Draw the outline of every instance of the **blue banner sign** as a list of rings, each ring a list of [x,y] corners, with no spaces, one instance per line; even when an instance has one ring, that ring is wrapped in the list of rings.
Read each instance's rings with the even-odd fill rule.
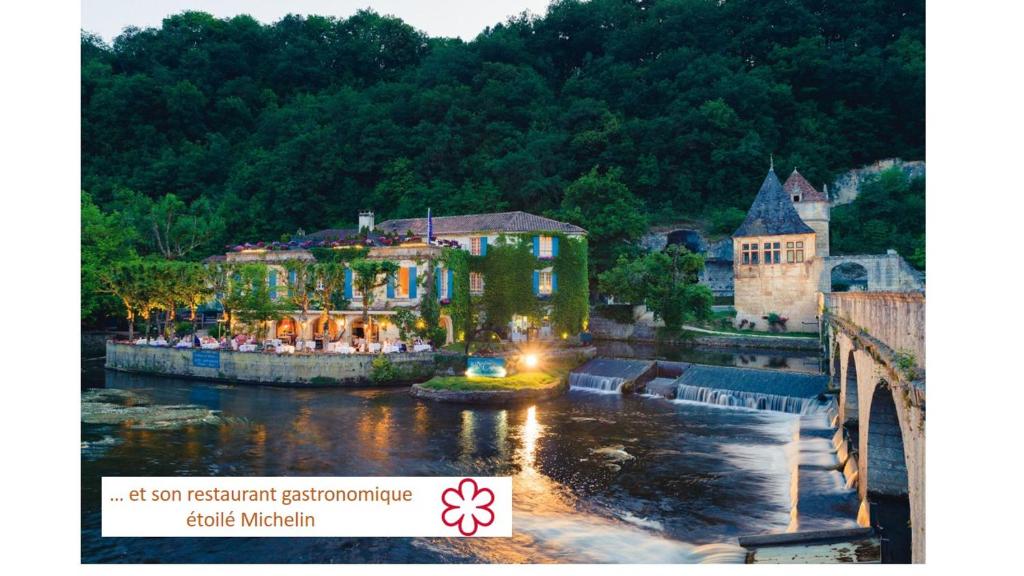
[[[220,352],[217,350],[206,350],[198,349],[193,351],[192,356],[192,363],[194,367],[213,368],[220,369]]]
[[[467,360],[467,365],[466,376],[501,377],[506,376],[505,359],[498,357],[469,357]]]

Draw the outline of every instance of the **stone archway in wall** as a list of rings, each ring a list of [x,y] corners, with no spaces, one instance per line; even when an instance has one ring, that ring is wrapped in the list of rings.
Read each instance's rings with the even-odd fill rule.
[[[830,271],[830,291],[835,292],[858,291],[869,291],[868,270],[862,265],[855,262],[843,262],[833,267]]]
[[[299,334],[298,330],[299,324],[293,317],[286,316],[277,321],[275,329],[275,338],[292,342]]]
[[[448,316],[441,316],[439,319],[439,323],[441,327],[445,329],[446,333],[446,344],[450,344],[454,342],[454,337],[452,319]]]
[[[867,491],[871,522],[878,530],[882,541],[882,563],[911,563],[912,539],[910,521],[909,483],[903,434],[899,415],[892,390],[887,382],[882,379],[875,387],[872,395],[868,421],[866,459]]]

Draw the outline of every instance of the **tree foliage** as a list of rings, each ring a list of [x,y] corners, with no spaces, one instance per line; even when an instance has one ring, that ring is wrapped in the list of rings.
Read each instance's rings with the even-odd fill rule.
[[[698,283],[698,275],[704,266],[703,258],[678,245],[672,245],[661,252],[653,252],[636,259],[621,258],[615,267],[600,275],[600,286],[602,291],[620,300],[634,304],[644,304],[654,314],[655,318],[663,320],[667,329],[678,331],[686,320],[705,320],[710,317],[713,298],[710,289]]]
[[[888,249],[895,249],[912,264],[921,269],[925,269],[925,178],[921,177],[912,179],[898,168],[892,168],[863,183],[856,199],[849,204],[838,206],[833,209],[830,229],[832,254],[847,254],[883,253]]]
[[[583,197],[569,193],[570,183],[587,182],[595,165],[602,177],[611,173],[656,218],[695,217],[727,206],[746,210],[758,188],[769,152],[780,166],[796,166],[813,182],[829,181],[834,174],[887,157],[924,157],[924,1],[917,0],[823,3],[813,0],[672,1],[557,0],[543,16],[520,15],[494,25],[469,42],[428,37],[397,19],[364,10],[346,19],[291,15],[267,25],[246,16],[219,19],[197,11],[168,16],[157,29],[128,28],[108,46],[88,32],[81,37],[82,185],[106,214],[118,211],[118,190],[132,190],[174,214],[210,219],[213,225],[168,234],[146,225],[146,250],[182,253],[208,234],[213,234],[188,254],[204,257],[228,242],[270,240],[293,232],[353,223],[357,207],[375,208],[381,218],[421,216],[428,205],[444,215],[491,209],[579,212],[581,225],[603,233]],[[595,270],[614,264],[595,253]]]

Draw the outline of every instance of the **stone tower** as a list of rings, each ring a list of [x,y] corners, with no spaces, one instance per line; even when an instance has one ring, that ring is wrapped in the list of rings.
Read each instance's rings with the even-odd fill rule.
[[[795,168],[782,187],[792,202],[801,219],[816,232],[816,241],[815,252],[820,258],[830,255],[829,247],[830,243],[829,227],[830,223],[830,205],[827,195],[816,190]]]
[[[732,236],[734,255],[734,295],[737,327],[748,327],[752,322],[756,330],[772,330],[767,317],[774,313],[785,320],[785,331],[817,331],[817,294],[822,261],[817,252],[816,231],[806,223],[797,212],[797,202],[785,191],[774,170],[770,169],[744,221]],[[779,324],[774,329],[783,329]]]

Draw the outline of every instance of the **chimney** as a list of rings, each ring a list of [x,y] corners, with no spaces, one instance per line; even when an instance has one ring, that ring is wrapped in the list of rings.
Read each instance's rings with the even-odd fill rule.
[[[374,211],[361,211],[359,214],[358,223],[358,227],[361,232],[365,227],[368,231],[372,232],[375,226],[374,217]]]

